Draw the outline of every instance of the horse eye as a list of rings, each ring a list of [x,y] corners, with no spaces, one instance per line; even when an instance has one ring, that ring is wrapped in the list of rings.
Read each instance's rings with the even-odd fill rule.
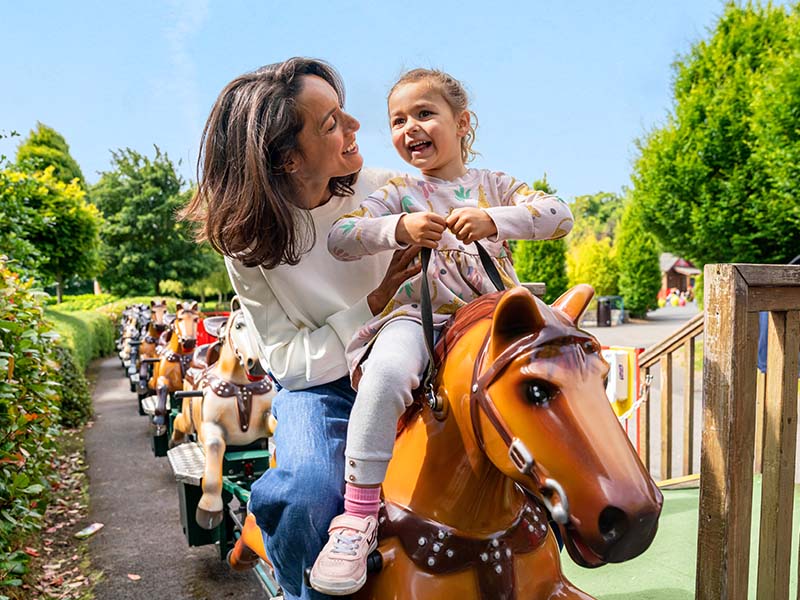
[[[545,406],[555,398],[557,390],[553,385],[546,381],[542,380],[534,380],[527,383],[526,390],[526,397],[529,402],[538,406]]]
[[[591,354],[597,352],[597,348],[593,341],[589,340],[583,342],[583,349],[586,355],[587,354]]]

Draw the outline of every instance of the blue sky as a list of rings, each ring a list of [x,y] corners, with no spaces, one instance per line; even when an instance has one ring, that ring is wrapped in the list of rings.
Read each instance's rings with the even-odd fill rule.
[[[0,133],[16,130],[25,136],[38,120],[62,132],[89,182],[96,182],[99,172],[110,168],[110,150],[127,146],[152,156],[154,143],[181,164],[180,170],[185,179],[194,179],[200,132],[213,102],[225,83],[242,73],[296,54],[325,58],[341,71],[347,87],[347,109],[362,122],[358,140],[367,165],[406,169],[391,146],[386,116],[385,94],[401,71],[418,66],[443,68],[467,84],[480,124],[475,148],[483,155],[473,164],[506,172],[530,181],[545,174],[564,198],[602,191],[618,192],[629,183],[636,138],[664,121],[671,106],[672,62],[712,28],[725,5],[719,0],[594,0],[501,2],[335,1],[232,2],[175,0],[170,2],[10,2],[0,2],[2,74],[0,89]],[[0,153],[12,157],[19,139],[0,139]]]

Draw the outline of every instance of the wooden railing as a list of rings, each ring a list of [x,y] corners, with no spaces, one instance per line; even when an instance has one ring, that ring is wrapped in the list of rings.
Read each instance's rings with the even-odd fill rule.
[[[798,559],[791,556],[792,516],[797,425],[798,352],[800,348],[800,267],[765,265],[706,265],[704,274],[706,310],[703,379],[703,435],[702,440],[696,595],[701,600],[745,599],[748,595],[753,479],[754,445],[763,443],[763,468],[757,590],[758,599],[788,598],[790,565]],[[769,311],[768,357],[765,390],[763,441],[756,439],[756,375],[753,366],[757,363],[758,311]]]
[[[651,412],[650,383],[652,379],[651,370],[657,364],[660,368],[660,433],[661,445],[660,478],[663,482],[674,475],[672,466],[674,429],[673,424],[673,354],[681,352],[685,361],[683,395],[683,422],[682,475],[692,474],[695,453],[694,440],[695,351],[697,338],[703,335],[704,327],[704,316],[701,312],[667,338],[644,351],[639,357],[640,380],[645,383],[644,388],[645,397],[639,415],[638,424],[640,445],[639,452],[644,465],[650,472],[651,464],[650,418]]]

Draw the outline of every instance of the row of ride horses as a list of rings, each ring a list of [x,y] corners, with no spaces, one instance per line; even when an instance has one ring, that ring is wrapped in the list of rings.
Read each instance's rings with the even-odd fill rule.
[[[152,395],[157,399],[152,419],[154,435],[166,435],[172,397],[178,391],[202,391],[202,396],[184,396],[180,410],[173,423],[170,446],[196,439],[204,452],[205,460],[201,497],[195,517],[199,526],[213,530],[223,519],[222,480],[222,461],[227,445],[246,446],[269,436],[269,420],[274,386],[261,365],[253,338],[247,332],[245,318],[235,297],[229,315],[204,317],[195,302],[179,302],[174,313],[168,313],[166,300],[151,301],[150,305],[134,305],[123,311],[119,342],[120,356],[141,401]],[[197,341],[201,320],[205,334],[213,341],[198,346]]]
[[[595,338],[577,326],[594,293],[589,285],[577,285],[550,306],[521,287],[483,296],[457,312],[440,336],[434,352],[438,369],[431,396],[421,392],[399,423],[394,453],[384,484],[377,556],[379,566],[355,598],[412,600],[451,596],[466,599],[519,599],[592,598],[569,582],[562,572],[557,530],[572,561],[591,568],[632,559],[648,549],[656,533],[663,497],[641,462],[608,402],[604,383],[609,370]],[[202,389],[202,398],[185,399],[176,421],[172,441],[179,444],[194,432],[206,455],[202,499],[196,515],[199,525],[213,528],[222,515],[221,466],[226,444],[241,444],[274,431],[276,424],[268,415],[273,389],[259,396],[264,387],[251,387],[263,373],[245,317],[234,303],[230,316],[205,318],[205,330],[217,333],[218,341],[204,351],[194,345],[199,315],[196,304],[183,303],[167,322],[157,365],[146,386],[159,399],[153,427],[161,427],[169,390]],[[233,568],[247,568],[267,558],[260,529],[250,514],[229,560]],[[157,319],[156,305],[150,305],[152,320]]]

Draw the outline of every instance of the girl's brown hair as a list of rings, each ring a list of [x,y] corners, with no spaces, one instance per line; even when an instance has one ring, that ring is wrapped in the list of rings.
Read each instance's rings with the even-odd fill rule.
[[[467,110],[469,117],[469,126],[467,134],[461,140],[461,158],[465,164],[471,161],[478,154],[472,147],[476,137],[476,131],[478,124],[477,115],[468,108],[469,103],[468,95],[462,83],[450,75],[440,70],[432,69],[417,68],[404,73],[393,86],[389,92],[387,100],[391,97],[397,88],[405,84],[426,81],[441,94],[455,115]]]
[[[328,82],[336,91],[340,104],[344,105],[344,89],[340,77],[333,67],[322,61],[308,58],[292,58],[282,62],[266,66],[236,78],[222,90],[212,109],[203,131],[197,167],[199,187],[180,217],[198,224],[197,240],[209,242],[219,253],[239,259],[246,266],[263,266],[268,269],[283,264],[295,265],[315,242],[314,228],[307,213],[296,202],[297,189],[285,167],[292,152],[299,152],[297,138],[304,124],[297,102],[304,75],[316,75]],[[329,189],[332,195],[352,195],[357,174],[330,179]]]

